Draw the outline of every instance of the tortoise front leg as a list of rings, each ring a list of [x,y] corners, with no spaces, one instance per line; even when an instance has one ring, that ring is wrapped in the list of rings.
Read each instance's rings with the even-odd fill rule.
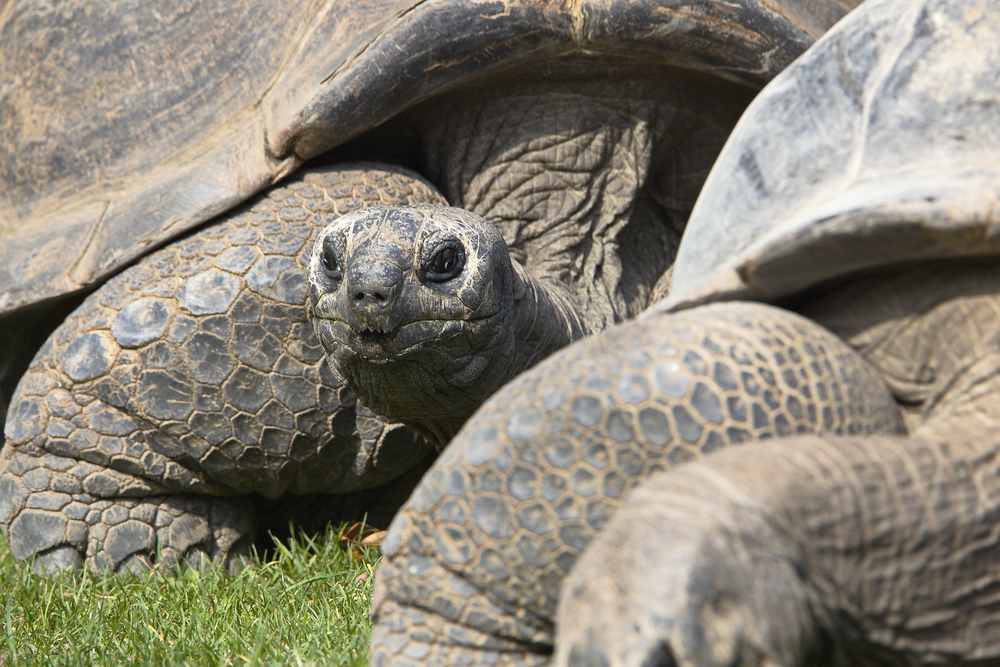
[[[394,522],[386,540],[375,593],[372,665],[384,667],[423,660],[425,664],[546,664],[553,642],[553,622],[562,581],[589,543],[616,510],[629,489],[652,474],[737,443],[799,433],[901,433],[899,409],[879,375],[838,337],[805,318],[761,304],[731,303],[633,321],[567,347],[519,377],[487,401],[444,452]]]
[[[432,455],[432,447],[398,424],[389,424],[361,406],[328,370],[307,316],[305,267],[317,232],[339,215],[371,203],[441,203],[441,197],[420,178],[396,168],[367,164],[316,170],[271,191],[226,218],[150,255],[97,290],[53,333],[18,386],[6,423],[7,444],[0,465],[0,523],[17,558],[42,556],[46,567],[123,567],[134,553],[140,561],[154,559],[160,551],[167,560],[186,558],[185,551],[207,548],[213,558],[225,559],[234,545],[251,540],[256,511],[244,498],[353,493],[391,482]],[[207,525],[215,537],[193,540],[183,550],[161,530],[171,511],[182,524]],[[109,547],[122,517],[142,523],[116,548]],[[224,526],[228,512],[241,535],[223,539],[213,526]]]
[[[650,479],[632,494],[566,579],[558,613],[557,665],[602,664],[611,667],[654,664],[691,665],[765,664],[779,666],[822,664],[986,665],[1000,662],[997,561],[1000,557],[1000,437],[1000,357],[986,341],[965,345],[961,335],[988,331],[996,310],[976,306],[995,302],[995,297],[959,300],[953,321],[948,309],[925,309],[944,341],[941,354],[950,359],[966,348],[982,355],[956,364],[960,372],[942,382],[946,389],[910,437],[795,437],[734,449]],[[943,326],[955,321],[959,331]]]
[[[734,449],[653,478],[634,492],[568,576],[559,608],[556,665],[603,665],[610,667],[657,665],[697,666],[762,664],[786,667],[813,664],[985,665],[1000,660],[997,563],[1000,556],[1000,478],[996,471],[1000,446],[995,430],[969,431],[969,419],[950,423],[950,432],[902,438],[793,438]]]
[[[0,516],[9,517],[5,530],[12,554],[20,560],[34,559],[34,569],[41,573],[78,568],[86,563],[92,571],[138,572],[150,568],[155,562],[201,568],[212,562],[236,570],[249,561],[257,517],[253,505],[247,501],[192,495],[155,495],[149,484],[138,477],[82,461],[51,455],[30,445],[16,449],[7,447],[0,457]]]

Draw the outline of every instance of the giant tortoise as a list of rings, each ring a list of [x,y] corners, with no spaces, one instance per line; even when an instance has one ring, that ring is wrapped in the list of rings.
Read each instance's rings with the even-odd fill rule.
[[[559,351],[500,390],[471,418],[424,478],[389,530],[375,592],[372,665],[585,665],[589,667],[998,664],[1000,660],[1000,468],[1000,235],[995,220],[1000,180],[1000,12],[980,0],[868,0],[763,90],[741,119],[702,189],[677,256],[672,294],[645,314]]]
[[[669,265],[693,200],[730,129],[755,92],[850,7],[842,0],[663,2],[484,2],[388,0],[300,3],[207,1],[162,7],[147,2],[22,2],[5,5],[0,32],[1,174],[0,308],[5,339],[41,328],[60,311],[58,297],[96,288],[51,334],[18,384],[8,412],[0,471],[0,522],[14,555],[43,569],[77,567],[130,570],[161,562],[235,562],[244,557],[257,524],[284,524],[289,513],[390,516],[457,424],[422,431],[427,439],[377,416],[329,372],[307,316],[306,253],[319,228],[366,204],[453,204],[480,215],[497,228],[513,260],[538,279],[590,300],[592,331],[642,311]],[[253,194],[292,173],[308,159],[314,163],[260,197]]]

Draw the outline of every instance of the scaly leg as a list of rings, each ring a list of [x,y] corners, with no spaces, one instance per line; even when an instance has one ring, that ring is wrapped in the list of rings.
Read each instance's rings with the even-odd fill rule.
[[[880,377],[859,355],[829,331],[800,316],[762,304],[730,303],[630,322],[573,345],[547,359],[493,396],[449,445],[394,522],[386,541],[375,594],[372,664],[381,667],[410,664],[546,664],[553,644],[553,621],[562,581],[593,537],[614,513],[628,490],[652,474],[737,443],[798,433],[862,434],[903,432],[898,406]]]

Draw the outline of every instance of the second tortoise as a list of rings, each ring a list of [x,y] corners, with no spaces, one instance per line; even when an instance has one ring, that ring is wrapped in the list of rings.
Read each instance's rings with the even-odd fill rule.
[[[995,599],[1000,551],[997,465],[1000,410],[1000,240],[994,223],[1000,146],[996,129],[999,19],[981,3],[931,0],[870,0],[849,15],[768,86],[748,108],[706,182],[677,257],[673,294],[646,315],[560,350],[488,399],[429,471],[388,532],[374,602],[373,664],[599,665],[605,667],[851,664],[989,664],[1000,658]]]

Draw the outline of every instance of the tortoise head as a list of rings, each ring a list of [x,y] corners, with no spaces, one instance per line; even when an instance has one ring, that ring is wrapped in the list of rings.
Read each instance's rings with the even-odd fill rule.
[[[511,263],[506,243],[493,225],[468,211],[442,206],[424,205],[409,207],[379,206],[347,214],[325,228],[317,239],[309,269],[313,323],[332,368],[369,408],[404,423],[435,421],[437,413],[446,422],[470,413],[495,387],[496,366],[513,357],[514,333],[511,318],[520,280]]]

